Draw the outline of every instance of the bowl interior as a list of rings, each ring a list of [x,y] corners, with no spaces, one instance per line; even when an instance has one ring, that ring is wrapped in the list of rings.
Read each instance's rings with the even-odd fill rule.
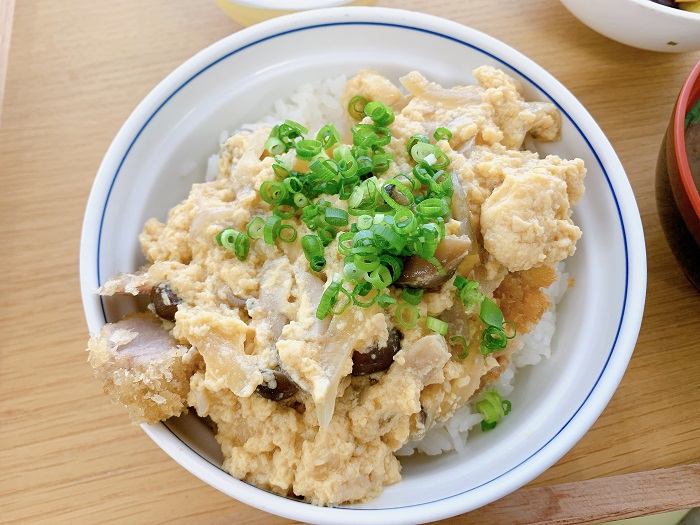
[[[165,220],[168,209],[186,196],[192,183],[203,180],[209,156],[217,153],[222,130],[234,131],[241,125],[270,112],[274,99],[288,95],[293,88],[308,81],[353,74],[363,68],[374,68],[394,79],[414,69],[445,85],[475,83],[470,71],[484,63],[498,66],[523,81],[527,99],[552,101],[561,108],[563,119],[562,141],[536,146],[540,153],[583,158],[588,168],[585,196],[575,208],[574,219],[584,232],[575,255],[567,261],[567,270],[576,282],[559,306],[552,358],[538,366],[520,369],[512,396],[513,411],[495,431],[485,434],[475,433],[468,442],[468,453],[462,456],[410,457],[403,460],[403,479],[372,502],[343,509],[314,508],[299,502],[272,497],[221,472],[221,454],[209,430],[192,414],[146,429],[159,445],[193,473],[230,495],[271,512],[312,522],[355,522],[365,509],[384,509],[372,517],[374,523],[414,523],[449,516],[481,506],[527,483],[556,461],[585,433],[609,400],[627,365],[641,320],[646,280],[644,246],[636,203],[618,159],[597,125],[569,92],[542,69],[504,44],[463,26],[432,17],[387,9],[344,8],[319,11],[313,18],[300,15],[274,20],[233,35],[209,48],[178,69],[151,93],[122,128],[100,168],[86,213],[81,252],[81,277],[86,314],[91,333],[134,306],[120,300],[101,300],[91,292],[118,271],[132,271],[145,262],[136,240],[145,220],[152,216]]]

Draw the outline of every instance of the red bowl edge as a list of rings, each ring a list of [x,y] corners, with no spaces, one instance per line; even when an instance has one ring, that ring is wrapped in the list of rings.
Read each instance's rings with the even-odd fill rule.
[[[693,69],[683,85],[680,92],[673,111],[669,136],[669,146],[672,153],[676,163],[669,162],[669,179],[681,213],[698,246],[700,246],[700,195],[691,174],[686,152],[684,122],[689,107],[700,99],[700,62],[698,62]]]

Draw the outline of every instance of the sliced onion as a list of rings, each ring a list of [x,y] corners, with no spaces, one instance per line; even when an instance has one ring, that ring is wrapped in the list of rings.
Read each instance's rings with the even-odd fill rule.
[[[478,104],[482,104],[481,88],[474,86],[468,86],[462,89],[452,89],[444,88],[438,84],[433,82],[429,82],[425,77],[418,72],[414,71],[399,79],[404,88],[412,95],[424,99],[433,104],[438,104],[448,107],[455,107]]]

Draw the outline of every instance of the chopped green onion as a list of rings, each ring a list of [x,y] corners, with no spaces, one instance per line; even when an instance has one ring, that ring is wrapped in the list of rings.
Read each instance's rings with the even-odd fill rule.
[[[324,150],[328,149],[336,144],[341,142],[341,137],[336,127],[331,123],[322,127],[318,132],[316,136],[316,140],[320,142]]]
[[[371,118],[377,125],[383,126],[387,126],[394,122],[395,117],[392,108],[378,101],[373,101],[366,104],[364,108],[364,114]]]
[[[316,217],[319,213],[319,206],[316,204],[308,204],[307,206],[303,207],[302,212],[302,220],[307,223]]]
[[[422,298],[424,291],[423,289],[418,289],[407,287],[402,289],[402,299],[408,303],[414,305],[418,305]]]
[[[295,193],[293,197],[294,204],[299,208],[304,208],[308,206],[309,202],[308,198],[302,193]]]
[[[397,210],[394,216],[394,223],[392,226],[397,233],[401,235],[408,235],[412,233],[417,229],[418,222],[412,211],[408,208],[404,207]]]
[[[433,162],[430,161],[432,155],[435,159],[435,151],[436,147],[432,144],[423,142],[416,142],[410,150],[410,154],[414,161],[419,164],[423,163],[432,166]]]
[[[308,129],[296,122],[290,120],[286,120],[283,124],[279,126],[279,137],[286,137],[291,139],[299,137],[304,135],[308,133]]]
[[[397,280],[400,276],[404,265],[403,260],[399,258],[392,255],[386,254],[382,254],[380,257],[380,262],[389,268],[391,271],[392,278],[391,283]]]
[[[342,286],[342,281],[338,280],[334,279],[324,291],[321,298],[320,303],[317,309],[316,316],[319,320],[323,320],[331,311],[336,303]]]
[[[318,157],[309,164],[309,168],[314,175],[314,179],[324,181],[328,181],[334,178],[337,173],[337,166],[334,161]]]
[[[272,169],[276,177],[280,179],[285,179],[288,175],[289,177],[290,170],[280,164],[276,163],[272,165]],[[279,159],[275,160],[279,161]]]
[[[285,188],[289,193],[296,194],[300,193],[304,187],[302,182],[297,177],[293,176],[289,176],[283,180],[283,184]]]
[[[452,177],[447,171],[440,169],[433,175],[428,183],[430,189],[429,193],[434,196],[444,196],[451,197],[453,193]]]
[[[385,288],[391,284],[393,280],[391,273],[387,267],[380,264],[377,268],[372,271],[367,273],[365,276],[366,281],[372,284],[377,290],[381,290]]]
[[[348,103],[348,113],[359,122],[351,126],[352,145],[343,144],[340,134],[332,123],[322,127],[314,137],[307,137],[308,130],[300,124],[289,120],[273,128],[266,144],[277,155],[271,168],[275,177],[260,186],[260,198],[272,206],[272,216],[266,219],[257,216],[248,223],[247,233],[233,238],[234,249],[238,239],[239,252],[250,238],[261,238],[267,243],[294,242],[298,235],[296,227],[282,222],[297,217],[315,234],[301,236],[301,245],[312,272],[326,268],[324,249],[337,238],[338,251],[344,258],[343,274],[336,277],[324,292],[325,301],[317,309],[318,318],[342,312],[350,302],[364,308],[376,303],[385,308],[397,300],[383,291],[400,277],[406,257],[416,255],[434,264],[443,275],[445,270],[435,256],[438,244],[446,236],[445,219],[449,214],[453,189],[451,174],[443,169],[449,164],[448,156],[425,135],[413,135],[407,142],[407,151],[417,163],[410,174],[401,173],[381,183],[376,175],[389,170],[394,160],[393,152],[384,150],[392,138],[390,126],[395,118],[392,107],[357,96]],[[417,322],[422,290],[403,289],[399,312],[405,312],[409,321]],[[447,333],[447,322],[429,317],[425,325],[440,333]],[[281,155],[294,148],[296,158],[308,162],[307,171],[296,171],[294,155]],[[438,140],[449,140],[451,133],[445,128],[437,128],[433,136]],[[458,287],[462,301],[470,292],[464,287]],[[347,200],[347,207],[335,204]],[[348,300],[340,300],[343,293]]]
[[[361,120],[364,116],[364,109],[368,102],[364,97],[358,95],[351,98],[349,102],[347,107],[348,113],[352,119],[357,120]]]
[[[372,172],[377,173],[382,173],[388,170],[393,160],[393,154],[391,153],[373,154],[372,161]]]
[[[337,234],[337,230],[332,226],[326,226],[321,228],[318,233],[324,247],[331,243],[335,238]]]
[[[423,164],[419,164],[413,167],[412,173],[416,180],[425,185],[429,185],[432,181],[432,177],[434,174],[434,170],[429,166]]]
[[[297,211],[295,207],[289,204],[280,204],[274,209],[273,213],[282,219],[289,219],[293,217]]]
[[[367,308],[375,304],[378,295],[378,291],[374,292],[376,293],[366,301],[362,301],[357,297],[364,297],[368,296],[369,292],[374,289],[369,282],[363,282],[355,287],[353,291],[352,300],[355,305],[362,308]]]
[[[297,232],[295,228],[291,225],[286,224],[280,226],[278,232],[278,237],[282,242],[289,243],[294,242],[297,238]],[[285,233],[290,232],[292,233]]]
[[[216,237],[218,243],[228,251],[235,254],[240,261],[244,261],[248,255],[250,247],[250,241],[247,235],[230,228],[222,231]]]
[[[235,241],[234,248],[234,252],[237,258],[241,261],[245,261],[249,253],[250,245],[250,240],[248,236],[242,233],[238,235]]]
[[[372,158],[368,155],[360,155],[356,156],[356,160],[358,168],[357,174],[364,175],[371,172],[373,163],[372,162]]]
[[[357,175],[358,169],[358,164],[355,158],[352,154],[348,154],[336,160],[338,167],[339,173],[346,183],[355,182],[360,179]]]
[[[355,286],[353,290],[353,295],[363,297],[367,295],[373,288],[371,284],[367,282],[363,281]]]
[[[359,216],[356,223],[358,230],[368,230],[373,224],[373,217],[370,215],[364,214]]]
[[[426,316],[426,327],[443,336],[447,335],[448,329],[449,326],[447,322],[441,320],[430,316]]]
[[[395,316],[398,324],[405,328],[414,328],[417,324],[420,315],[416,306],[406,302],[402,302],[398,304],[395,312]]]
[[[349,231],[341,233],[338,237],[338,250],[340,254],[346,256],[350,255],[353,248],[354,236],[353,232]]]
[[[387,308],[389,305],[397,303],[396,299],[390,296],[385,293],[381,294],[376,297],[376,303],[382,308]]]
[[[339,315],[343,313],[348,306],[353,302],[352,293],[348,292],[341,284],[340,291],[347,299],[339,305],[338,300],[336,300],[334,307],[330,312],[335,315]],[[340,294],[337,296],[340,297]]]
[[[344,265],[343,274],[350,280],[356,282],[364,277],[364,272],[360,271],[351,260]]]
[[[480,352],[485,355],[504,349],[507,345],[507,341],[508,339],[503,329],[495,326],[489,326],[482,332],[482,336],[480,346]]]
[[[287,151],[287,147],[284,142],[277,137],[273,136],[269,136],[264,145],[264,149],[268,151],[269,154],[274,156],[282,154]]]
[[[357,254],[354,259],[354,263],[359,270],[366,272],[370,272],[376,269],[381,263],[378,255],[376,254]]]
[[[439,141],[440,140],[447,140],[447,141],[451,140],[452,136],[452,132],[448,129],[444,127],[437,127],[433,135],[434,139]]]
[[[322,144],[319,140],[307,139],[301,139],[296,144],[296,151],[297,157],[306,160],[310,160],[321,152],[322,148]]]
[[[450,210],[446,203],[442,199],[434,198],[429,198],[420,202],[416,207],[416,212],[426,217],[436,218],[437,217],[442,217],[448,214]]]
[[[449,160],[446,154],[438,147],[432,144],[422,142],[418,142],[413,145],[410,151],[411,156],[416,163],[427,165],[435,169],[442,169],[449,165]]]
[[[280,203],[286,199],[288,193],[283,183],[276,181],[266,181],[261,184],[260,191],[260,196],[263,201],[275,205]]]
[[[485,324],[502,330],[503,322],[504,324],[504,317],[502,312],[498,305],[491,299],[485,296],[481,303],[480,312],[480,317]]]
[[[495,428],[498,422],[506,415],[510,413],[512,406],[508,400],[503,400],[500,395],[496,390],[490,390],[484,393],[483,400],[476,403],[476,408],[478,412],[482,414],[484,418],[481,424],[482,431],[487,431]]]
[[[339,208],[329,207],[324,210],[324,218],[327,224],[334,226],[346,226],[348,223],[348,212]]]
[[[391,132],[388,127],[371,124],[365,124],[359,123],[351,126],[351,133],[353,137],[353,144],[359,148],[365,147],[370,148],[382,147],[388,145],[391,139]]]
[[[460,359],[465,359],[469,354],[469,349],[467,341],[463,336],[459,335],[455,335],[450,338],[450,341],[455,341],[459,342],[462,346],[464,352],[458,355],[459,360]]]
[[[459,297],[465,306],[469,306],[481,302],[485,297],[482,293],[478,292],[478,282],[469,280],[457,275],[454,281],[453,285],[459,289]]]
[[[382,224],[374,224],[370,227],[370,231],[374,234],[375,241],[378,245],[391,253],[399,254],[402,251],[406,244],[406,239],[398,234],[391,228]]]
[[[400,193],[409,205],[413,203],[415,199],[412,190],[395,178],[391,178],[384,183],[381,194],[386,203],[390,205],[393,208],[397,210],[407,209],[405,205],[400,204],[390,195],[395,191]]]
[[[435,266],[437,270],[440,275],[446,275],[446,272],[442,264],[436,257],[432,256],[433,257],[427,257],[426,260]]]
[[[507,339],[511,339],[515,337],[517,335],[517,331],[515,323],[508,321],[507,321],[503,323],[504,331],[505,334]],[[505,331],[506,327],[512,327],[512,331],[509,333]]]
[[[230,228],[227,228],[219,233],[216,237],[217,243],[227,249],[228,251],[233,252],[235,239],[239,233],[235,230]]]
[[[323,245],[321,239],[316,235],[304,235],[301,240],[301,245],[305,255],[310,264],[310,268],[314,271],[320,271],[325,267],[326,261],[324,255]]]
[[[266,244],[274,245],[280,228],[282,219],[275,215],[271,215],[265,222],[263,230],[263,239]]]
[[[262,238],[264,229],[265,221],[262,217],[256,216],[251,219],[248,224],[246,230],[248,236],[252,239],[257,239]]]
[[[430,141],[426,135],[417,134],[410,137],[407,143],[406,151],[409,154],[411,154],[412,147],[419,142],[424,143],[429,143]]]

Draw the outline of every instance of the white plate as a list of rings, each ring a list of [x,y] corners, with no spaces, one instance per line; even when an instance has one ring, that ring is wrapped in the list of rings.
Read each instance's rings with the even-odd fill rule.
[[[629,183],[617,156],[596,123],[575,98],[548,73],[520,53],[494,39],[462,25],[423,14],[381,8],[336,8],[280,18],[240,31],[200,52],[172,73],[147,96],[120,130],[99,169],[86,211],[81,247],[81,283],[86,315],[91,332],[123,313],[122,303],[102,301],[92,292],[106,279],[120,271],[132,271],[144,262],[136,240],[145,220],[153,215],[164,220],[168,209],[186,196],[192,182],[203,180],[208,156],[217,152],[221,129],[232,130],[271,111],[271,102],[301,83],[373,67],[394,79],[415,68],[442,85],[475,83],[470,71],[483,64],[497,65],[524,82],[527,99],[552,101],[561,109],[563,118],[562,142],[538,146],[541,153],[583,158],[588,168],[585,196],[575,208],[574,219],[584,232],[576,254],[567,261],[567,270],[577,281],[560,306],[551,360],[520,371],[511,399],[514,410],[494,431],[469,438],[469,455],[403,459],[403,480],[367,504],[336,508],[322,508],[275,496],[233,478],[220,469],[221,456],[209,430],[192,415],[143,428],[169,454],[191,472],[226,494],[266,511],[309,523],[420,523],[452,516],[485,505],[531,481],[565,454],[591,426],[609,400],[622,377],[634,347],[642,316],[646,285],[645,249],[640,217]]]

